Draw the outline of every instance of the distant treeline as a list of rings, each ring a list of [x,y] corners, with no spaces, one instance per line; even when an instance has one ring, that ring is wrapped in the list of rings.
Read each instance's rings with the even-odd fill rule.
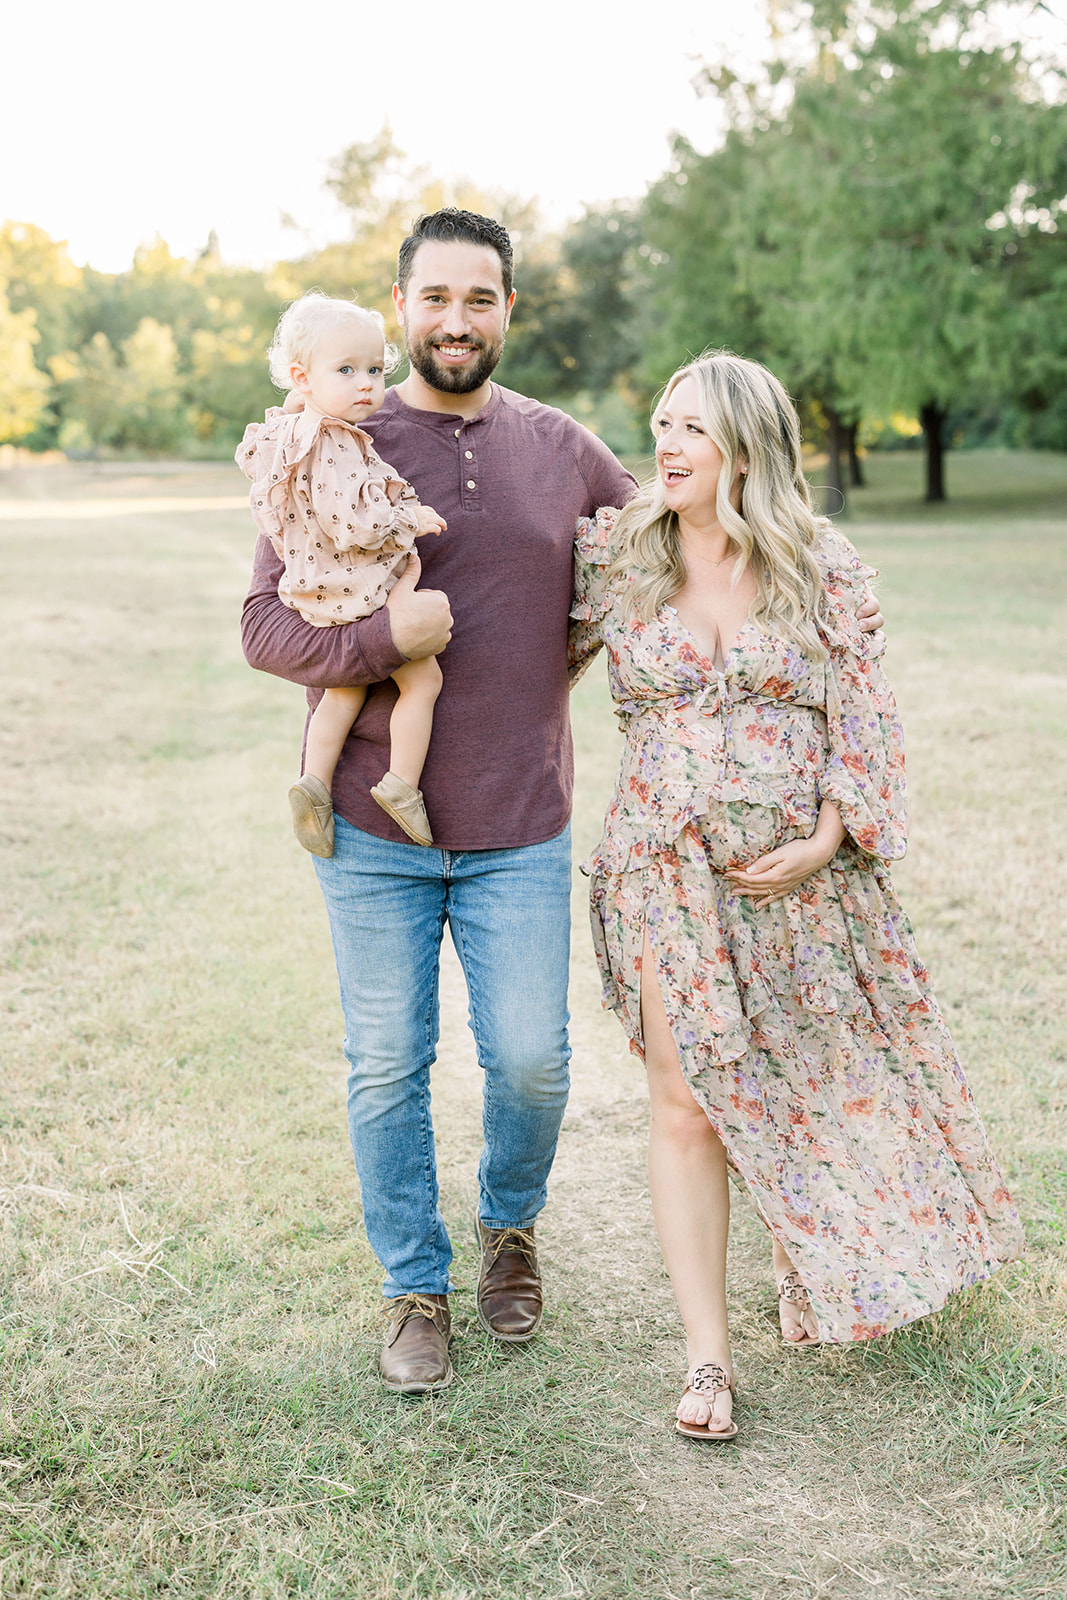
[[[721,65],[704,68],[697,88],[719,97],[728,118],[724,143],[707,156],[676,140],[670,168],[638,203],[597,208],[555,234],[539,228],[535,205],[470,189],[449,193],[406,165],[387,131],[340,154],[327,181],[351,220],[346,240],[260,272],[226,265],[212,237],[196,259],[175,259],[162,241],[139,251],[129,271],[111,275],[73,266],[64,247],[28,222],[0,229],[0,440],[76,453],[226,455],[247,423],[275,400],[264,355],[281,306],[312,284],[380,308],[393,328],[390,292],[398,245],[414,215],[448,201],[503,217],[517,241],[519,295],[500,380],[573,413],[623,453],[646,449],[648,405],[660,383],[690,353],[715,345],[766,361],[799,398],[808,435],[828,447],[832,482],[861,473],[857,443],[891,445],[923,433],[929,498],[943,494],[942,451],[952,442],[1067,448],[1067,73],[992,33],[985,7],[965,0],[880,6],[843,0],[777,6],[781,54],[750,82]]]

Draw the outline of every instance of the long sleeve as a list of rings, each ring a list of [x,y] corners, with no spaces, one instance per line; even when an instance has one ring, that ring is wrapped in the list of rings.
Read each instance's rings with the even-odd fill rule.
[[[818,780],[819,798],[837,804],[846,830],[863,851],[888,861],[904,855],[907,835],[907,801],[902,730],[895,701],[878,659],[885,647],[883,634],[866,635],[859,629],[856,613],[873,570],[862,563],[851,544],[834,529],[826,534],[818,555],[823,568],[826,608],[818,629],[828,652],[826,676],[826,708],[829,750]]]
[[[611,507],[602,507],[594,517],[579,518],[575,543],[574,597],[570,612],[570,626],[568,638],[568,667],[571,686],[577,682],[602,645],[602,625],[611,605],[607,572],[611,557],[610,541],[618,511]]]
[[[385,680],[406,660],[394,646],[390,630],[388,609],[384,606],[365,618],[337,628],[314,627],[279,599],[278,586],[284,567],[265,534],[257,540],[251,584],[242,609],[242,646],[250,666],[309,688],[354,687]]]

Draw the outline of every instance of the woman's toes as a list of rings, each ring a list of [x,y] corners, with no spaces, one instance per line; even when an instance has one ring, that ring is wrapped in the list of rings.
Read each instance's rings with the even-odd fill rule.
[[[711,1407],[705,1399],[688,1391],[680,1401],[677,1410],[678,1420],[692,1425],[706,1426],[711,1416]]]
[[[680,1400],[677,1410],[678,1421],[686,1425],[709,1429],[713,1432],[729,1431],[732,1412],[732,1397],[729,1390],[720,1390],[710,1396],[687,1389]]]
[[[728,1430],[731,1420],[732,1409],[729,1394],[720,1394],[715,1397],[715,1404],[707,1421],[707,1425],[712,1432],[720,1432]]]

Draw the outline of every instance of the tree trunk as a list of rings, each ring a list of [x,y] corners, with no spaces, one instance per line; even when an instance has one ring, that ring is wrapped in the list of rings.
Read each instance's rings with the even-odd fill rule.
[[[848,425],[845,430],[845,436],[849,467],[849,479],[851,487],[864,487],[866,482],[857,448],[857,438],[859,424],[858,420]]]
[[[833,516],[844,512],[846,499],[843,469],[843,449],[846,433],[839,411],[825,403],[823,407],[828,426],[828,467],[829,487],[840,495],[841,503],[839,507],[829,506],[827,514]]]
[[[948,407],[943,407],[931,400],[920,407],[920,420],[926,443],[926,502],[943,502],[946,498],[944,472],[944,457],[945,449],[943,432]]]

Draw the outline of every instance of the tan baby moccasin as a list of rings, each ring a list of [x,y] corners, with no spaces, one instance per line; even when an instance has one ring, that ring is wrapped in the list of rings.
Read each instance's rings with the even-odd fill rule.
[[[330,792],[320,780],[310,775],[304,775],[288,792],[295,835],[302,846],[314,855],[325,858],[333,857],[334,852],[334,817]]]
[[[414,789],[391,771],[387,771],[382,780],[370,790],[371,795],[413,841],[423,846],[432,846],[433,840],[421,791]]]

